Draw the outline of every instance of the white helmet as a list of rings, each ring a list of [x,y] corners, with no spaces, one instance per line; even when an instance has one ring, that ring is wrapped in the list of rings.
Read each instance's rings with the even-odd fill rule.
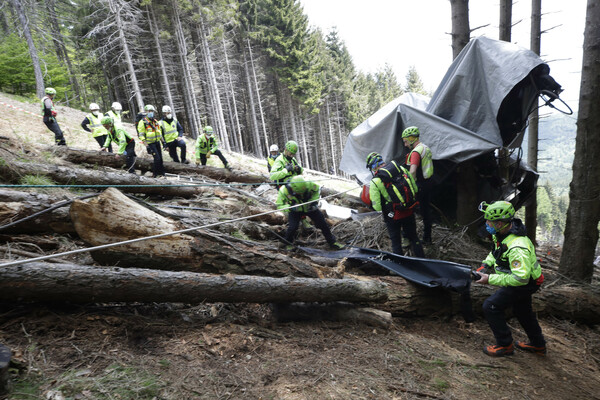
[[[279,152],[279,149],[277,144],[274,144],[270,146],[270,150],[268,151],[273,152]]]
[[[93,111],[100,110],[100,108],[98,104],[96,103],[91,103],[89,106],[90,111]]]
[[[171,113],[171,107],[167,105],[164,105],[162,108],[162,113]]]
[[[111,108],[115,111],[122,111],[122,107],[120,103],[118,102],[113,102],[111,106]]]

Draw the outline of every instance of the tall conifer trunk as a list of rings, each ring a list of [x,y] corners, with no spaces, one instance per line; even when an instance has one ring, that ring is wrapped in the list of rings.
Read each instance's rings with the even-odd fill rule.
[[[596,0],[588,0],[583,49],[583,60],[577,128],[576,145],[573,166],[573,177],[570,187],[564,243],[559,269],[560,273],[577,281],[591,282],[594,268],[593,259],[599,236],[598,225],[600,218],[600,169],[598,165],[598,155],[600,153],[600,3]]]

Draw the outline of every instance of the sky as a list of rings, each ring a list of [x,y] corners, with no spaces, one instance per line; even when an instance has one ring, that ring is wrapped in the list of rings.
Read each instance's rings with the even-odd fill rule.
[[[364,72],[375,72],[387,63],[392,67],[400,83],[404,86],[409,68],[415,66],[427,90],[433,93],[452,62],[450,0],[300,0],[312,28],[320,28],[326,35],[334,26],[345,43],[357,68]],[[550,73],[565,91],[560,95],[575,111],[578,100],[582,59],[583,34],[585,23],[586,0],[542,0],[542,30],[549,30],[541,37],[541,57],[552,68]],[[470,29],[490,24],[471,33],[472,37],[483,35],[497,40],[499,29],[499,0],[471,0],[469,6]],[[531,0],[513,0],[513,17],[512,42],[529,49]]]

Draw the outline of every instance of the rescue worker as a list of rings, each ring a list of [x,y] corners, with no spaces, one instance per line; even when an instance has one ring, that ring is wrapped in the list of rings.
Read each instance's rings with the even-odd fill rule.
[[[56,89],[49,87],[45,89],[45,96],[41,99],[42,107],[43,123],[54,133],[55,137],[55,144],[61,146],[66,146],[66,142],[62,131],[56,120],[57,112],[55,109],[53,99],[56,94]]]
[[[153,158],[153,177],[158,178],[165,177],[165,172],[161,148],[161,142],[164,143],[164,139],[162,135],[162,131],[159,123],[155,117],[156,108],[152,105],[146,105],[144,108],[145,115],[139,122],[137,126],[138,135],[144,146],[146,146],[147,151]]]
[[[430,244],[432,236],[431,205],[430,207],[432,184],[431,178],[434,172],[432,157],[432,153],[429,147],[420,141],[420,132],[417,126],[406,127],[402,134],[402,139],[404,144],[410,151],[406,159],[406,163],[412,176],[416,181],[418,188],[417,198],[419,202],[419,207],[421,215],[423,219],[424,230],[423,235],[423,243]]]
[[[113,124],[117,127],[122,127],[122,107],[120,103],[118,102],[113,102],[111,105],[111,110],[109,110],[106,114],[106,116],[110,116],[113,121]]]
[[[89,106],[90,112],[81,123],[81,127],[86,131],[91,133],[93,138],[97,141],[101,149],[103,148],[107,137],[107,131],[103,126],[101,122],[103,115],[100,111],[100,106],[96,103],[91,103]],[[108,147],[108,151],[112,153],[112,146]]]
[[[104,116],[101,122],[103,126],[107,131],[107,138],[101,151],[107,151],[112,142],[118,143],[119,147],[117,151],[117,155],[126,155],[126,170],[130,173],[135,174],[134,166],[136,158],[135,147],[135,139],[121,126],[116,124],[114,120],[109,116]]]
[[[298,150],[298,144],[294,141],[288,141],[285,145],[283,153],[276,158],[270,170],[270,179],[274,181],[278,187],[288,181],[293,177],[303,173],[303,169],[298,162],[295,157],[294,157]]]
[[[271,172],[272,167],[276,159],[280,154],[279,152],[279,148],[277,144],[272,144],[269,149],[270,153],[268,157],[267,158],[267,167],[269,172]]]
[[[410,241],[413,255],[417,257],[424,257],[424,251],[417,234],[414,208],[416,204],[417,186],[408,170],[393,161],[385,163],[379,153],[373,152],[367,156],[366,166],[371,172],[374,178],[370,181],[368,200],[373,209],[381,212],[388,231],[394,253],[400,255],[404,254],[402,247],[402,230]],[[395,200],[390,195],[388,189],[391,184],[396,185],[390,189],[395,193]],[[400,181],[404,182],[403,190],[397,187]]]
[[[188,164],[190,163],[186,158],[186,144],[183,138],[183,128],[176,118],[173,117],[172,111],[170,106],[164,105],[162,109],[163,118],[160,120],[160,124],[166,145],[165,150],[168,150],[170,156],[174,162]],[[181,149],[181,162],[176,149],[179,148]]]
[[[218,143],[217,139],[214,135],[213,128],[210,126],[205,126],[204,131],[197,139],[195,145],[196,161],[196,165],[198,165],[200,160],[202,165],[206,165],[208,157],[209,159],[212,153],[213,154],[217,155],[227,170],[231,171],[231,167],[229,166],[227,161],[221,152],[218,148]]]
[[[546,343],[535,314],[532,309],[532,294],[538,291],[544,279],[532,242],[526,235],[526,228],[520,219],[514,218],[515,210],[511,203],[504,201],[497,201],[490,204],[482,202],[478,209],[483,212],[487,230],[492,236],[493,248],[478,270],[480,277],[475,283],[493,285],[502,287],[484,301],[483,310],[486,319],[496,339],[496,344],[483,348],[485,354],[496,357],[511,355],[514,353],[514,347],[543,356],[546,352]],[[528,337],[529,342],[517,341],[513,344],[513,338],[505,318],[505,310],[511,306],[513,311]]]
[[[280,209],[295,205],[299,206],[282,211],[288,214],[288,226],[285,237],[287,242],[293,243],[296,232],[303,216],[308,216],[313,222],[315,226],[321,230],[330,248],[338,250],[342,249],[346,246],[336,241],[335,237],[332,233],[323,215],[317,206],[320,195],[320,189],[319,185],[313,182],[307,182],[300,176],[294,176],[285,184],[279,188],[278,197],[276,201],[277,208]],[[290,250],[294,247],[290,244],[286,248]],[[309,202],[310,204],[298,205]]]

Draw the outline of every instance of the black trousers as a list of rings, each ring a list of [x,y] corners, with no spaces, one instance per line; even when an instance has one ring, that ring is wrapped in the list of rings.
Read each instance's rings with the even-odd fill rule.
[[[308,212],[303,212],[289,211],[288,226],[285,237],[286,240],[291,243],[294,241],[295,234],[298,229],[301,220],[304,215],[308,216],[313,222],[315,226],[320,229],[328,243],[333,244],[336,240],[335,236],[332,233],[323,215],[320,210],[316,209]]]
[[[147,149],[149,154],[153,156],[153,177],[161,176],[165,176],[165,171],[163,161],[161,146],[161,142],[155,142],[147,145]]]
[[[402,247],[402,231],[404,231],[405,236],[411,241],[411,248],[414,255],[416,257],[424,258],[425,256],[422,245],[418,237],[416,227],[416,221],[414,213],[412,215],[398,220],[391,219],[384,216],[384,221],[386,224],[387,230],[392,243],[393,253],[400,255],[404,255]]]
[[[100,146],[100,148],[103,148],[106,141],[108,135],[100,135],[102,136],[98,136],[94,137]],[[113,151],[112,147],[112,143],[111,143],[108,148],[108,152],[112,153]]]
[[[419,211],[422,217],[424,227],[423,240],[427,242],[431,241],[432,224],[431,209],[431,204],[430,206],[431,199],[432,183],[431,179],[428,179],[418,183],[418,188],[417,199],[419,202]]]
[[[535,346],[545,346],[545,341],[536,316],[532,309],[532,301],[531,296],[540,288],[532,279],[526,286],[516,286],[502,287],[484,301],[483,306],[483,311],[486,319],[495,337],[497,345],[502,346],[507,346],[513,342],[511,331],[507,324],[505,316],[505,310],[510,307],[529,338],[530,343]]]
[[[211,154],[217,155],[220,159],[224,166],[227,166],[228,164],[227,160],[225,158],[221,152],[220,150],[217,150]],[[206,166],[207,160],[206,154],[204,154],[200,153],[200,156],[201,164]]]
[[[166,144],[170,156],[174,162],[178,162],[184,163],[186,160],[186,145],[185,141],[176,139]],[[177,152],[177,148],[181,148],[181,162]]]
[[[135,174],[135,170],[134,166],[135,162],[137,156],[135,152],[135,140],[132,139],[126,146],[125,150],[127,154],[126,155],[126,166],[127,172]]]
[[[60,127],[54,118],[51,119],[47,117],[44,117],[43,120],[44,123],[48,128],[50,130],[54,133],[55,137],[55,144],[58,145],[66,145],[66,141],[65,141],[63,133]]]

